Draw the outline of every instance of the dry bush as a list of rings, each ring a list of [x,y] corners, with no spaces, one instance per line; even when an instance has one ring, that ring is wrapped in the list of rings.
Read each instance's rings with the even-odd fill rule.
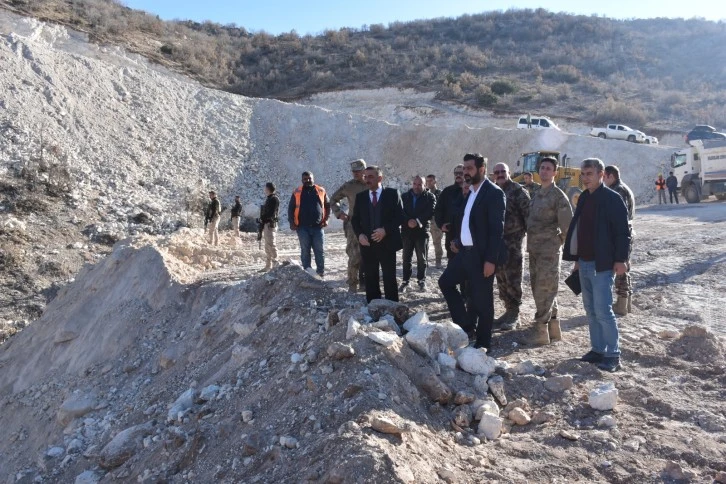
[[[275,36],[261,31],[253,35],[243,28],[206,22],[180,21],[165,22],[151,15],[129,9],[114,0],[0,0],[4,4],[36,16],[52,11],[61,22],[87,30],[92,39],[114,42],[173,66],[210,85],[245,95],[288,98],[344,87],[366,87],[370,88],[411,86],[431,90],[441,89],[441,72],[468,73],[476,79],[515,76],[521,86],[535,85],[543,79],[553,83],[577,86],[569,92],[564,88],[539,94],[541,102],[552,102],[551,96],[580,105],[606,93],[626,93],[644,101],[653,92],[653,111],[668,112],[663,103],[682,106],[680,120],[685,125],[702,121],[695,117],[704,116],[717,121],[725,119],[713,95],[726,92],[726,80],[717,66],[726,65],[726,31],[721,23],[695,19],[620,20],[549,12],[544,9],[507,10],[452,18],[370,25],[361,29],[329,30],[318,36],[299,36],[294,32]],[[479,105],[475,92],[478,83],[465,80],[444,87],[442,95]],[[491,84],[492,92],[501,96],[510,94],[502,84]],[[661,90],[671,91],[673,98],[664,99],[654,94]],[[564,103],[560,109],[572,112],[575,108]],[[638,115],[625,113],[636,125]],[[527,95],[508,100],[515,104]]]
[[[597,124],[604,124],[610,122],[614,122],[626,124],[633,126],[641,126],[645,124],[649,114],[639,102],[635,101],[624,102],[615,100],[611,97],[596,107],[593,116],[593,121]]]

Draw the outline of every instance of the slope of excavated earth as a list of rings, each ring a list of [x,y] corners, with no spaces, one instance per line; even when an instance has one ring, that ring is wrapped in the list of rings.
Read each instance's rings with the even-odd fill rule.
[[[694,206],[641,208],[636,228],[640,237],[633,255],[635,294],[633,313],[621,319],[624,371],[608,375],[576,359],[588,349],[587,328],[579,298],[559,293],[565,340],[540,349],[526,346],[524,329],[496,335],[487,372],[503,377],[506,406],[487,390],[487,378],[466,372],[470,365],[447,366],[441,356],[421,354],[420,338],[394,336],[394,326],[358,296],[345,292],[344,238],[340,232],[329,232],[326,244],[326,280],[321,281],[289,262],[267,274],[259,274],[263,256],[250,233],[236,246],[225,232],[220,248],[207,247],[199,230],[183,230],[169,237],[142,237],[117,243],[109,257],[85,269],[51,301],[43,316],[3,346],[1,359],[0,466],[4,478],[24,482],[122,481],[155,482],[434,482],[529,481],[646,482],[679,481],[710,482],[726,473],[725,355],[722,283],[726,242],[722,202]],[[449,315],[434,283],[441,270],[433,268],[426,289],[401,295],[411,314],[424,310],[433,324],[445,324]],[[610,381],[620,393],[613,411],[594,410],[588,403],[589,391]],[[482,404],[501,413],[502,436],[488,439],[480,432],[477,410]],[[279,239],[282,259],[297,259],[297,240],[284,233]],[[671,238],[662,228],[671,224],[686,227],[690,238]],[[370,340],[370,332],[390,338],[389,348]],[[440,330],[427,339],[430,348],[441,348]],[[525,289],[524,321],[532,312],[530,292]],[[462,352],[449,336],[447,353],[455,357]],[[517,406],[533,420],[526,424]],[[679,256],[692,249],[694,258]]]

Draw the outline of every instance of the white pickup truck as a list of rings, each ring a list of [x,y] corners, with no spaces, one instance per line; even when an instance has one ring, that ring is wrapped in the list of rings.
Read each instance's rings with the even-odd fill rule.
[[[590,131],[590,135],[605,139],[608,138],[625,140],[631,142],[646,143],[646,135],[642,132],[628,127],[628,126],[617,124],[608,124],[606,128],[594,128]]]

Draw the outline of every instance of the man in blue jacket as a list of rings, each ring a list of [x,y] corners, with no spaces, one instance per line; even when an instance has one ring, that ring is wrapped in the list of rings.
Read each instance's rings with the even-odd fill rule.
[[[612,372],[620,369],[619,335],[616,318],[612,308],[612,288],[615,276],[625,274],[631,240],[626,206],[621,196],[603,184],[605,165],[599,158],[589,158],[582,162],[581,171],[582,181],[586,190],[581,194],[565,240],[563,260],[576,261],[573,270],[579,270],[583,301],[589,325],[591,350],[580,359],[595,364],[602,370]]]

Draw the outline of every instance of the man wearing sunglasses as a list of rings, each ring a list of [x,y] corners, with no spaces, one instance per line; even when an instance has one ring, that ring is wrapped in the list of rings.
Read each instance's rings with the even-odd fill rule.
[[[455,208],[457,204],[457,200],[462,197],[462,185],[464,181],[464,164],[459,164],[454,169],[455,183],[444,188],[437,199],[434,218],[436,224],[445,235],[445,239],[444,243],[447,255],[447,259],[451,259],[454,254],[450,248],[451,241],[455,238],[452,231],[455,213]]]
[[[508,165],[499,162],[494,168],[493,173],[495,182],[504,192],[506,196],[506,207],[503,238],[508,255],[507,262],[496,267],[496,277],[499,296],[505,306],[505,313],[494,321],[494,330],[513,330],[519,325],[519,314],[522,297],[523,240],[526,233],[526,221],[528,216],[531,199],[526,190],[519,184],[511,180]]]

